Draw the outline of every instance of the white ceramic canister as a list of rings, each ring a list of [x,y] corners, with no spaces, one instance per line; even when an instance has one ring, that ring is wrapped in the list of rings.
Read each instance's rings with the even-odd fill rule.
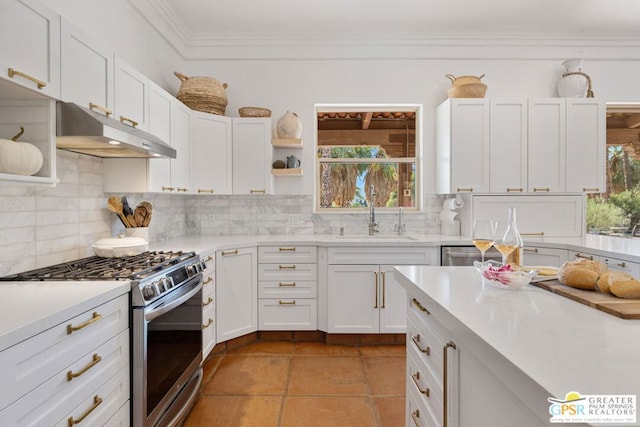
[[[557,85],[558,92],[560,97],[575,98],[585,97],[588,86],[587,76],[579,74],[574,74],[572,75],[567,75],[561,78]],[[567,60],[562,63],[565,69],[563,74],[575,72],[581,72],[580,66],[581,62],[581,59],[570,59],[572,60]]]
[[[276,126],[276,130],[279,138],[288,139],[300,139],[302,134],[302,123],[298,116],[294,112],[287,111],[283,116],[279,118]]]

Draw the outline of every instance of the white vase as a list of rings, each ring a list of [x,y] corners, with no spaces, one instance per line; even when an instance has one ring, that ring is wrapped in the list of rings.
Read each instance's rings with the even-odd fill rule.
[[[288,139],[300,139],[302,134],[302,125],[301,121],[298,116],[294,113],[287,111],[278,121],[276,126],[276,130],[279,138]]]
[[[577,75],[568,75],[561,78],[557,85],[558,92],[560,97],[575,98],[585,97],[587,92],[588,82],[586,75],[575,74]],[[580,65],[581,63],[581,59],[570,59],[572,60],[567,60],[562,63],[565,69],[564,74],[574,72],[581,72]]]

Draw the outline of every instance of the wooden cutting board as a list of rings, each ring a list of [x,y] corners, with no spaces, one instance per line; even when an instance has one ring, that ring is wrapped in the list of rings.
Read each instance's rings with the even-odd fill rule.
[[[557,280],[547,280],[549,281],[535,282],[530,283],[533,285],[568,298],[581,303],[624,319],[640,319],[640,299],[622,299],[610,294],[605,294],[600,292],[577,289],[562,284]]]

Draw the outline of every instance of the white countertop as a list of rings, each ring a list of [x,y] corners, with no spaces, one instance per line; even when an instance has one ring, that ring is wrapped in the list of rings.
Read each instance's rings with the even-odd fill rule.
[[[0,351],[5,349],[81,313],[130,291],[130,281],[30,281],[28,282],[1,282],[0,287]]]
[[[510,361],[551,395],[562,399],[568,391],[577,391],[582,394],[633,394],[640,397],[640,320],[625,320],[530,285],[520,290],[502,290],[489,285],[484,286],[482,279],[473,267],[399,266],[395,276],[410,293],[424,293],[486,343]]]
[[[472,245],[470,237],[459,236],[407,234],[399,237],[394,235],[376,235],[371,237],[364,235],[349,235],[343,236],[320,234],[308,235],[276,235],[224,236],[190,236],[150,244],[151,250],[183,250],[196,251],[228,249],[234,247],[266,245],[283,245],[292,244],[326,246],[420,246],[461,245]],[[525,246],[532,246],[584,251],[605,256],[614,256],[627,261],[640,263],[640,239],[633,239],[591,235],[581,238],[538,238],[525,240]]]

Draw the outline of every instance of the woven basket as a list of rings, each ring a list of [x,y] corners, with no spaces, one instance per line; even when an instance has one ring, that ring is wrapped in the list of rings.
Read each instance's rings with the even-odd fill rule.
[[[480,83],[469,83],[449,88],[447,93],[449,98],[484,98],[487,90],[487,85]]]
[[[271,117],[271,110],[265,108],[255,107],[239,107],[239,113],[240,117]]]
[[[181,86],[176,97],[187,106],[193,110],[216,114],[217,115],[224,115],[228,102],[225,90],[228,86],[227,83],[223,83],[211,77],[189,77],[177,72],[173,73],[182,81]]]

